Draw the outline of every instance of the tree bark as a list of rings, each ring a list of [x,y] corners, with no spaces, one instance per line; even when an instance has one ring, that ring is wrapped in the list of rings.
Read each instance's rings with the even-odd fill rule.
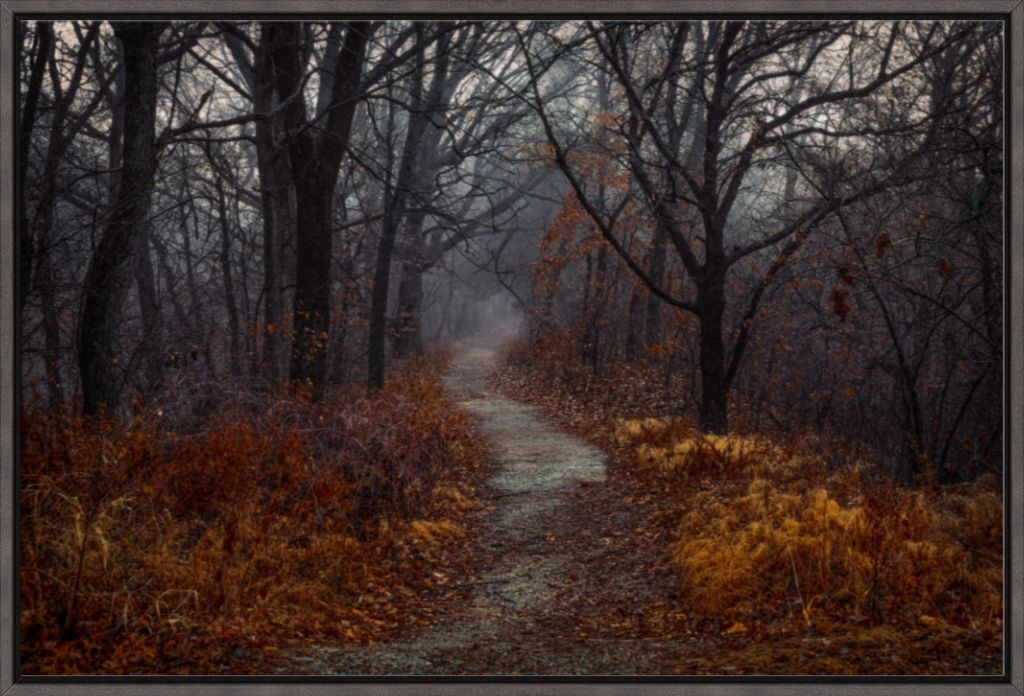
[[[44,335],[44,359],[51,407],[57,408],[63,404],[63,394],[61,372],[61,335],[58,317],[56,282],[54,267],[52,234],[56,204],[59,196],[59,183],[60,165],[70,144],[80,125],[67,126],[69,111],[79,89],[89,49],[98,33],[98,23],[93,23],[83,38],[71,77],[66,84],[61,85],[53,50],[48,47],[46,59],[49,65],[54,96],[48,140],[34,216],[27,230],[26,240],[28,265],[23,267],[26,272],[30,272],[32,261],[35,265],[30,285],[38,292]],[[52,27],[47,23],[40,23],[40,43],[53,45]],[[31,100],[38,100],[38,95],[29,94]],[[29,138],[25,137],[23,148],[27,148]]]
[[[19,309],[23,310],[30,290],[35,247],[27,216],[27,187],[26,183],[30,150],[31,136],[37,116],[39,98],[45,69],[53,50],[53,31],[51,22],[38,21],[36,25],[35,51],[32,58],[27,89],[20,119],[19,165],[19,179],[21,183],[21,214],[19,238]]]
[[[262,368],[266,377],[275,385],[282,377],[282,332],[283,306],[283,262],[284,240],[290,236],[291,224],[287,153],[277,142],[275,135],[281,130],[280,118],[257,120],[255,127],[255,143],[259,176],[263,231],[264,315]],[[253,74],[254,111],[267,114],[276,105],[268,28],[264,25],[256,51]]]
[[[293,313],[293,340],[290,364],[290,378],[293,383],[311,388],[313,398],[319,397],[326,382],[330,327],[330,279],[332,236],[332,201],[340,164],[345,152],[361,89],[360,80],[369,29],[368,22],[353,22],[349,24],[342,47],[333,66],[332,90],[321,133],[316,137],[308,120],[303,92],[304,82],[299,25],[291,22],[276,22],[269,25],[271,54],[278,97],[286,105],[283,114],[296,207],[296,283]]]
[[[154,391],[161,386],[163,378],[163,325],[150,250],[150,230],[143,224],[139,231],[136,250],[134,271],[143,329],[141,348],[143,352],[147,390]]]
[[[296,261],[298,270],[295,291],[293,325],[294,337],[291,356],[290,378],[294,382],[307,384],[317,391],[323,386],[327,365],[326,359],[329,334],[330,289],[329,278],[331,251],[331,199],[333,195],[333,186],[329,189],[322,185],[311,183],[306,187],[300,183],[296,185],[297,216],[297,240]]]
[[[435,74],[430,96],[424,104],[423,93],[424,69],[424,28],[417,25],[417,50],[416,63],[410,86],[410,108],[406,135],[397,178],[391,199],[387,205],[378,248],[370,312],[368,348],[368,386],[372,389],[382,389],[385,383],[386,358],[387,310],[392,259],[396,238],[406,210],[412,187],[416,179],[415,170],[421,153],[423,137],[429,121],[430,104],[436,104],[443,70]]]
[[[409,215],[406,227],[406,235],[408,243],[402,265],[402,272],[398,292],[398,318],[394,346],[395,356],[419,355],[423,352],[422,323],[424,247],[422,233],[426,210],[421,207]]]
[[[116,407],[119,388],[115,375],[118,358],[115,349],[124,294],[130,279],[131,265],[136,242],[147,213],[156,165],[155,108],[157,90],[157,58],[158,40],[167,22],[125,22],[114,24],[115,36],[121,41],[124,51],[125,89],[125,109],[123,167],[116,205],[107,223],[86,274],[82,312],[79,321],[77,350],[83,397],[82,412],[89,416]]]
[[[701,379],[701,403],[699,413],[700,427],[704,432],[722,434],[728,432],[728,420],[727,403],[728,385],[726,379],[723,328],[725,301],[725,272],[708,269],[698,291],[700,335],[700,346],[699,359]]]
[[[237,376],[241,374],[241,366],[240,362],[241,344],[238,308],[231,259],[231,230],[222,178],[217,174],[216,179],[218,214],[221,231],[220,248],[220,260],[229,324],[229,363],[231,374]]]
[[[660,286],[664,281],[666,261],[666,253],[667,231],[664,225],[658,224],[652,241],[650,271],[652,281]],[[648,293],[645,323],[645,341],[647,348],[661,343],[662,328],[661,321],[661,308],[663,301],[653,293]]]
[[[644,293],[638,288],[632,292],[629,305],[628,314],[627,334],[625,346],[625,353],[627,360],[633,361],[639,359],[641,342],[640,335],[643,323]]]

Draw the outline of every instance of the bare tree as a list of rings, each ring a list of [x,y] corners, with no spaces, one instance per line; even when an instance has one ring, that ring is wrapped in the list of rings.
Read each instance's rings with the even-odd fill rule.
[[[156,164],[157,147],[155,139],[158,39],[168,24],[162,22],[126,22],[114,24],[115,34],[123,46],[125,81],[123,163],[117,201],[89,267],[85,282],[78,336],[78,359],[82,385],[84,414],[93,414],[116,405],[120,381],[114,377],[118,358],[114,351],[124,293],[128,286],[135,246],[146,217]]]
[[[666,232],[693,292],[683,297],[655,281],[622,243],[616,223],[629,197],[605,204],[571,164],[573,148],[557,130],[539,80],[557,62],[524,37],[521,47],[532,74],[530,95],[558,164],[590,217],[623,260],[660,299],[697,317],[700,325],[701,427],[714,433],[728,430],[727,397],[741,362],[760,299],[784,263],[800,249],[814,227],[843,206],[868,197],[902,181],[896,175],[870,176],[870,172],[843,172],[841,195],[838,180],[832,182],[834,194],[812,203],[765,235],[744,238],[729,232],[734,206],[748,176],[774,158],[773,152],[792,145],[804,133],[818,133],[832,143],[870,131],[872,126],[844,124],[837,132],[819,127],[815,120],[831,112],[839,113],[911,72],[953,42],[965,40],[970,30],[963,28],[940,40],[929,34],[920,41],[897,43],[902,34],[899,23],[851,32],[851,24],[810,22],[754,23],[729,22],[697,52],[687,48],[687,38],[669,37],[668,60],[656,71],[639,58],[653,51],[644,25],[613,23],[585,28],[592,49],[602,58],[622,100],[624,113],[613,128],[628,147],[623,164],[636,180],[638,192]],[[737,262],[772,248],[776,252],[748,301],[728,351],[726,324],[728,272]],[[687,167],[688,154],[677,131],[676,100],[668,99],[669,85],[698,73],[699,135],[692,145],[700,151],[696,168]],[[777,89],[780,79],[794,77],[827,80],[826,87],[800,99]],[[797,52],[810,40],[815,45],[794,65],[779,64],[787,52]],[[699,213],[699,234],[683,221],[687,208]]]
[[[360,93],[360,78],[370,27],[367,22],[352,22],[345,28],[343,41],[332,70],[330,99],[311,122],[304,93],[306,79],[300,23],[278,22],[270,27],[270,51],[278,96],[282,104],[290,171],[295,192],[298,273],[295,294],[293,318],[294,338],[291,355],[290,377],[295,382],[307,383],[316,391],[321,390],[325,381],[327,366],[326,358],[330,332],[330,271],[332,240],[332,215],[334,191]]]

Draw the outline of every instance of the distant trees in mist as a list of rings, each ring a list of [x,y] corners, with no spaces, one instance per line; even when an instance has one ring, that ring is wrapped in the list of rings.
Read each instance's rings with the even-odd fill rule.
[[[86,21],[21,23],[19,170],[21,185],[19,230],[23,381],[59,409],[80,393],[84,413],[109,412],[199,383],[243,379],[264,390],[292,384],[311,393],[357,381],[383,387],[389,357],[418,354],[433,342],[486,326],[487,317],[471,318],[474,302],[500,292],[520,307],[535,342],[561,340],[579,369],[605,373],[627,363],[656,367],[677,400],[707,431],[721,433],[737,425],[827,428],[898,450],[903,475],[919,475],[927,463],[963,477],[992,466],[1001,445],[1002,283],[1002,35],[999,23],[965,21],[512,22],[508,21],[102,22]]]

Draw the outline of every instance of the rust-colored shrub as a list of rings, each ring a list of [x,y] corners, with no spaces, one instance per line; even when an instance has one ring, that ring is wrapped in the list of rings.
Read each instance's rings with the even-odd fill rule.
[[[866,465],[851,458],[840,466],[825,459],[827,444],[807,437],[785,447],[761,436],[704,436],[683,422],[666,419],[621,420],[617,433],[619,444],[633,446],[637,465],[671,481],[683,513],[678,536],[669,553],[679,574],[689,613],[714,620],[731,619],[736,625],[792,619],[802,628],[821,629],[852,621],[931,623],[988,634],[998,630],[1002,616],[1002,500],[994,480],[984,479],[973,484],[909,490],[885,478],[861,476]]]
[[[472,482],[485,457],[467,416],[445,401],[437,371],[424,368],[401,376],[380,394],[329,397],[317,404],[279,397],[261,409],[222,409],[197,432],[176,434],[158,414],[140,415],[131,421],[88,420],[26,410],[22,416],[21,563],[22,670],[26,673],[117,673],[245,671],[286,640],[328,635],[352,638],[378,631],[386,624],[370,612],[355,609],[356,600],[388,602],[396,585],[415,583],[433,549],[462,534],[459,517],[474,504]]]

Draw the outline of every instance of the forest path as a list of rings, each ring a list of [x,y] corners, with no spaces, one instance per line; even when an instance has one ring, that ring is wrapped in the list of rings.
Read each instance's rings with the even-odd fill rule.
[[[313,654],[300,659],[299,671],[324,674],[599,674],[650,673],[657,657],[679,653],[679,642],[637,638],[629,626],[644,619],[635,615],[644,596],[666,594],[665,579],[651,574],[648,563],[630,557],[633,509],[605,486],[607,456],[601,449],[561,430],[545,418],[539,407],[509,399],[488,386],[488,378],[495,367],[495,347],[484,344],[467,347],[454,359],[445,386],[458,405],[472,414],[490,445],[495,466],[489,481],[492,502],[476,535],[479,566],[455,583],[467,590],[456,611],[428,628],[410,629],[398,641],[321,646]],[[595,630],[586,623],[609,629],[626,626],[626,632]]]

